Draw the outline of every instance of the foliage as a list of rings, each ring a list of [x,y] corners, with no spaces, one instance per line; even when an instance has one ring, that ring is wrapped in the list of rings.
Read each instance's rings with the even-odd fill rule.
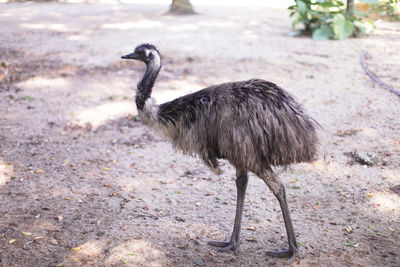
[[[396,21],[400,21],[399,9],[400,5],[400,0],[389,0],[385,1],[373,0],[359,0],[362,2],[370,5],[370,7],[368,11],[363,14],[364,16],[368,16],[372,13],[375,13],[381,16],[386,16],[391,20]]]
[[[357,13],[354,15],[346,16],[345,4],[339,0],[296,0],[294,5],[291,6],[287,9],[291,10],[291,16],[295,17],[291,27],[296,28],[300,23],[304,28],[298,31],[299,34],[312,35],[312,38],[316,40],[323,40],[336,39],[340,40],[345,39],[351,36],[355,36],[362,32],[367,33],[372,32],[375,26],[372,20],[363,20],[361,16]]]

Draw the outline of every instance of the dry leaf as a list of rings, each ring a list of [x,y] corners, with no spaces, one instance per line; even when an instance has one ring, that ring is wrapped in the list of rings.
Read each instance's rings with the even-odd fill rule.
[[[33,234],[29,232],[23,232],[22,230],[22,234],[26,236],[29,236]]]
[[[184,249],[188,248],[188,244],[186,242],[185,244],[181,244],[177,245],[177,248]]]
[[[104,168],[103,169],[103,170],[108,171],[110,171],[110,168],[106,167]]]
[[[11,241],[10,239],[8,243],[11,244],[15,242],[16,240],[15,239],[11,239]]]
[[[40,169],[39,169],[34,172],[36,173],[42,173],[44,171]]]
[[[73,251],[76,251],[82,249],[82,247],[75,247],[70,249]]]
[[[350,226],[346,227],[345,229],[348,233],[352,233],[353,230],[352,229]]]

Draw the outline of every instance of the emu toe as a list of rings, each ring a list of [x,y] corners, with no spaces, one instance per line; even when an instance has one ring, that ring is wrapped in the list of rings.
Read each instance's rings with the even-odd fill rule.
[[[209,241],[208,244],[212,246],[219,247],[218,251],[220,252],[224,252],[230,250],[234,251],[234,252],[236,256],[239,246],[238,242],[230,241]]]
[[[267,254],[268,256],[280,258],[289,258],[286,263],[287,265],[292,264],[295,258],[298,253],[298,248],[289,248],[284,250],[278,251],[268,251]]]

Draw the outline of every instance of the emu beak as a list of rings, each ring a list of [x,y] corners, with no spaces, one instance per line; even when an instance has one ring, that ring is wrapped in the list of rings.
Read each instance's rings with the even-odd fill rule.
[[[128,54],[124,56],[120,57],[123,59],[138,59],[137,55],[135,53],[132,53]]]

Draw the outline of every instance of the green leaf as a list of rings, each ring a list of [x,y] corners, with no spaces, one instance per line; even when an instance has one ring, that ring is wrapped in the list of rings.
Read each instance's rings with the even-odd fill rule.
[[[312,38],[315,40],[328,40],[334,37],[335,35],[332,29],[329,25],[325,24],[319,28],[314,31],[312,35]]]
[[[101,232],[97,232],[96,235],[96,236],[100,237],[104,235],[106,233],[99,231]]]
[[[351,242],[344,245],[347,247],[358,247],[359,245],[359,243],[355,242]]]
[[[346,39],[348,37],[352,34],[354,27],[353,23],[351,22],[346,20],[344,16],[342,14],[338,14],[334,16],[333,21],[333,30],[337,38],[340,40]]]
[[[354,26],[355,26],[362,32],[367,34],[372,32],[375,28],[375,24],[373,22],[371,23],[368,21],[354,21]]]
[[[380,1],[378,0],[359,0],[362,2],[368,4],[372,4],[376,5],[380,4]]]
[[[300,23],[300,17],[298,17],[294,20],[293,19],[292,25],[293,30],[296,26],[296,25]]]
[[[125,257],[121,257],[120,259],[123,264],[125,264],[129,263],[129,259]]]
[[[27,100],[30,101],[34,100],[34,98],[30,96],[25,96],[18,98],[23,101]]]
[[[298,12],[302,15],[305,15],[307,11],[307,7],[305,3],[303,1],[299,0],[297,0],[296,3]]]

